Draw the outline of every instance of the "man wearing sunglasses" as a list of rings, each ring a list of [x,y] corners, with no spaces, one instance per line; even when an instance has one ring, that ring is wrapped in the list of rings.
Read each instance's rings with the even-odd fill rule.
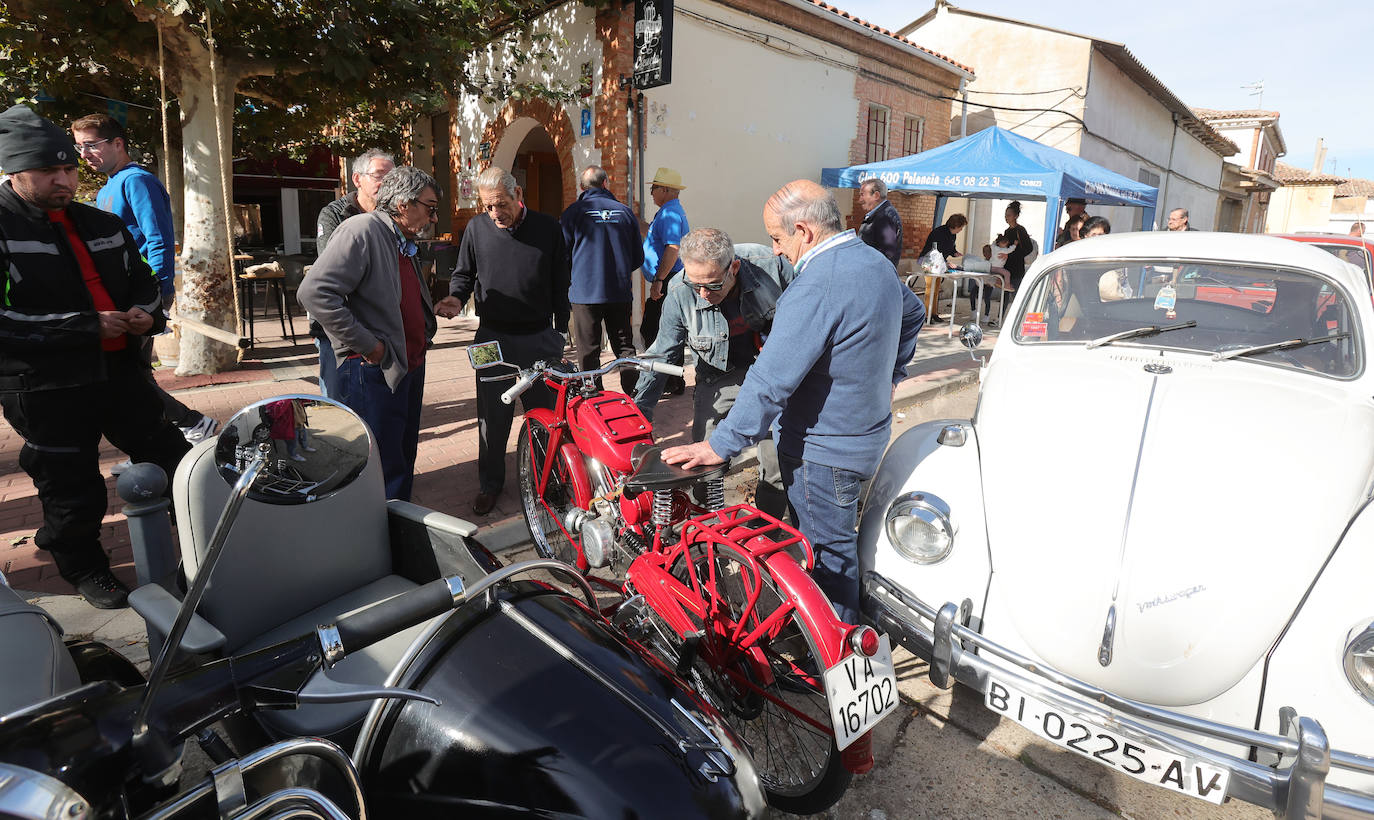
[[[299,303],[319,322],[332,344],[338,372],[339,400],[362,416],[376,439],[388,499],[410,500],[412,488],[424,386],[426,351],[437,329],[433,305],[416,260],[415,237],[436,221],[442,190],[433,177],[418,168],[399,166],[389,173],[377,191],[375,211],[344,221],[334,232],[325,251],[311,267],[298,292]]]
[[[694,390],[693,441],[705,440],[734,405],[736,396],[772,325],[778,299],[795,275],[788,260],[759,244],[733,245],[728,235],[719,229],[705,228],[688,232],[679,245],[684,272],[671,283],[663,304],[658,336],[645,355],[681,362],[684,343],[697,353]],[[758,508],[780,518],[788,507],[772,438],[759,441],[760,481],[755,495]],[[666,376],[643,372],[635,389],[635,402],[650,421],[655,403],[664,391]]]

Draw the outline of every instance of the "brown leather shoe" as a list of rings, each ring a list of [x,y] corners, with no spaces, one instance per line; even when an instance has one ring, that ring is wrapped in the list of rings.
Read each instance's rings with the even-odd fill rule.
[[[479,516],[483,516],[489,513],[494,508],[496,500],[496,494],[490,494],[483,492],[479,492],[474,499],[472,507],[473,513]]]

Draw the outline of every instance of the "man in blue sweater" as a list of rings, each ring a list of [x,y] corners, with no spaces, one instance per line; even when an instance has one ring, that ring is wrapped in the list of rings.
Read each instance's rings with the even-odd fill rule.
[[[632,325],[632,273],[645,263],[635,213],[607,190],[607,172],[598,166],[588,166],[581,174],[580,185],[583,190],[576,201],[563,212],[560,221],[565,245],[570,255],[572,329],[581,370],[590,370],[599,367],[602,326],[617,357],[633,357],[636,353]],[[621,373],[622,392],[631,393],[636,383],[636,371],[624,369]]]
[[[916,338],[926,316],[922,303],[892,273],[892,263],[849,230],[841,231],[841,215],[833,196],[817,183],[800,179],[781,188],[764,206],[764,223],[775,250],[792,262],[797,276],[779,300],[771,334],[746,378],[731,411],[706,441],[667,449],[663,460],[688,466],[720,464],[769,434],[777,420],[776,438],[783,481],[802,533],[809,539],[818,557],[814,576],[842,619],[854,623],[860,609],[855,521],[861,482],[872,476],[890,437],[892,397],[915,350]]]
[[[155,175],[133,161],[128,152],[124,128],[116,119],[104,114],[92,114],[76,120],[71,127],[77,148],[92,169],[108,176],[107,183],[98,191],[96,204],[100,209],[118,215],[134,238],[140,255],[148,262],[159,280],[164,308],[169,310],[174,296],[175,259],[175,238],[169,194]],[[200,412],[188,407],[153,383],[163,404],[165,417],[179,427],[187,440],[193,445],[214,434],[219,423]],[[152,337],[144,337],[141,341],[145,358],[151,363],[153,353]],[[111,471],[117,475],[132,462],[126,461],[115,466]]]

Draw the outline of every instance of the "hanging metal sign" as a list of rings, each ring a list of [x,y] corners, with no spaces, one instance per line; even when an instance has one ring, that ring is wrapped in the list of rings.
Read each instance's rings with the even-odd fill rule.
[[[673,0],[635,0],[634,53],[634,84],[636,88],[645,89],[669,84],[671,80]]]

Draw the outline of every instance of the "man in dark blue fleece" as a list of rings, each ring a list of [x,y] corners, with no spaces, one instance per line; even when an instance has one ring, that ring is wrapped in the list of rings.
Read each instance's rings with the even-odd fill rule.
[[[632,357],[636,354],[632,324],[632,273],[645,262],[635,213],[615,197],[607,187],[608,174],[599,166],[588,166],[581,174],[580,185],[583,190],[576,201],[563,212],[560,222],[564,240],[571,258],[571,288],[569,294],[573,321],[572,328],[580,370],[591,370],[599,366],[603,326],[617,357]],[[632,393],[637,379],[636,371],[626,369],[621,372],[622,392]]]
[[[890,437],[892,395],[905,374],[926,314],[920,300],[893,275],[890,261],[849,231],[841,231],[841,216],[832,194],[814,182],[799,179],[781,188],[765,205],[764,222],[775,250],[794,264],[797,277],[779,299],[773,329],[743,385],[732,410],[706,441],[666,450],[663,460],[688,466],[721,463],[770,433],[777,419],[776,437],[783,480],[800,528],[817,553],[815,577],[843,620],[853,623],[858,618],[859,602],[856,520],[860,483],[873,474]]]

